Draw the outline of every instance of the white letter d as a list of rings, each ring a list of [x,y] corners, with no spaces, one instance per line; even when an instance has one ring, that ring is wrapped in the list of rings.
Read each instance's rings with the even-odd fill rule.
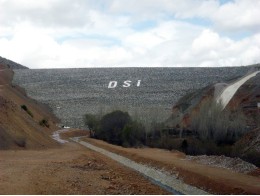
[[[115,88],[117,85],[117,81],[110,81],[108,87],[109,88]]]

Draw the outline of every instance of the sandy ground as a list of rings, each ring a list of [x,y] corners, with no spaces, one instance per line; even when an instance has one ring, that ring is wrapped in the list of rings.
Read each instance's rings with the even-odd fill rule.
[[[13,151],[15,150],[0,151],[0,194],[170,194],[150,182],[142,176],[135,172],[106,157],[85,148],[75,143],[70,142],[65,144],[61,148],[33,151],[35,150],[25,150]]]
[[[88,138],[85,138],[86,141],[100,147],[129,158],[137,162],[152,166],[158,168],[162,168],[170,173],[174,173],[187,184],[193,185],[197,187],[207,191],[211,193],[220,194],[260,194],[260,177],[235,172],[227,169],[210,166],[205,165],[194,162],[196,161],[186,160],[185,158],[185,154],[178,152],[179,151],[173,152],[159,149],[145,148],[140,149],[132,148],[125,148],[117,146],[112,145],[102,141]]]

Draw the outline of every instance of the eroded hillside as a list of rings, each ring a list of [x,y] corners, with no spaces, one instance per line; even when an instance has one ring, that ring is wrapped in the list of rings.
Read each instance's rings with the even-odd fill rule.
[[[217,83],[213,85],[210,85],[200,90],[182,97],[174,107],[173,106],[172,116],[167,120],[166,125],[171,133],[176,137],[180,137],[184,138],[183,143],[180,145],[183,151],[190,154],[224,154],[230,156],[237,156],[243,159],[259,166],[260,162],[259,155],[260,157],[260,115],[259,110],[260,96],[260,74],[259,67],[256,67],[251,73],[247,73],[242,77],[234,79],[224,83]],[[224,99],[225,104],[221,103]]]
[[[54,146],[58,144],[49,137],[50,133],[58,127],[55,126],[57,119],[49,111],[47,107],[27,97],[27,96],[24,90],[18,86],[12,85],[12,81],[14,73],[9,67],[9,66],[1,62],[0,67],[0,149],[27,148],[40,148],[50,146]],[[45,125],[41,126],[40,123],[43,119],[47,119],[48,125]]]
[[[208,100],[215,101],[217,102],[218,97],[222,95],[224,97],[228,95],[224,95],[224,91],[233,85],[238,85],[234,82],[240,81],[244,76],[243,77],[232,80],[228,82],[218,83],[211,85],[184,96],[173,106],[171,118],[167,122],[169,127],[176,127],[176,128],[180,126],[186,129],[190,129],[191,122],[194,116],[196,116],[202,105]],[[247,117],[248,125],[252,129],[257,128],[259,119],[258,118],[258,110],[257,105],[260,101],[260,76],[259,71],[255,71],[255,76],[247,80],[236,90],[224,109],[235,111],[241,109]],[[226,93],[229,94],[229,92]]]

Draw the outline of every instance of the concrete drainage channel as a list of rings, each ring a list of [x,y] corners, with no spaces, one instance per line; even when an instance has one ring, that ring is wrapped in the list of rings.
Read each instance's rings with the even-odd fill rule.
[[[95,146],[87,142],[81,141],[80,142],[80,137],[73,137],[75,138],[70,138],[71,140],[80,144],[90,149],[100,153],[106,156],[111,158],[116,161],[136,171],[137,171],[146,177],[154,183],[174,194],[185,194],[192,195],[190,194],[200,195],[209,194],[209,193],[190,185],[184,183],[180,180],[178,180],[176,176],[170,175],[154,168],[144,165],[135,162],[129,159]]]

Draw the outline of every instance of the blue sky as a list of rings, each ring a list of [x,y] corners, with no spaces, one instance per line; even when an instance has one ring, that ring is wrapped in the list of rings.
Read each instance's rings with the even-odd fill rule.
[[[205,67],[222,66],[235,66],[246,65],[260,62],[260,20],[256,20],[260,17],[260,0],[147,0],[29,0],[0,0],[0,55],[25,65],[31,68],[59,68],[82,67],[107,67],[144,66],[153,67],[157,66],[178,67],[201,66]]]

